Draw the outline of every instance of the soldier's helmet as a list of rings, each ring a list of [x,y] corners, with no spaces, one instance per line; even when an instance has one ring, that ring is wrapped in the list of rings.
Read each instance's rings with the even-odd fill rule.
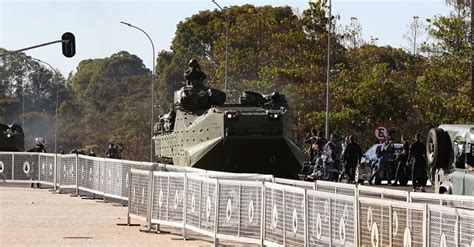
[[[44,146],[46,142],[44,138],[40,137],[36,137],[35,140],[36,145],[40,145]]]
[[[199,65],[198,60],[193,58],[193,60],[192,58],[189,62],[189,67],[199,67]]]

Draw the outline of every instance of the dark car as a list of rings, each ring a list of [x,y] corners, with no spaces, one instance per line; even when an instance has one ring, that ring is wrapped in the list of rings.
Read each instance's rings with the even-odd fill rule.
[[[362,185],[366,179],[368,182],[373,171],[379,162],[379,158],[377,154],[379,153],[381,148],[382,148],[382,144],[374,144],[365,152],[361,160],[361,162],[358,166],[356,170],[356,181]],[[395,180],[395,176],[396,170],[398,165],[397,158],[402,149],[403,145],[404,144],[396,143],[394,145],[394,151],[391,161],[390,159],[391,171],[392,171],[391,178]],[[409,179],[409,175],[406,171],[410,170],[408,168],[401,174],[399,174],[399,181],[400,185],[406,185]],[[380,176],[375,176],[375,184],[381,184],[381,181],[387,179],[387,174],[381,173]]]

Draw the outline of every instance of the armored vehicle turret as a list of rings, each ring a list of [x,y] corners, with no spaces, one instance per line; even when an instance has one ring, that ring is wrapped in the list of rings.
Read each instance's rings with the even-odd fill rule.
[[[284,96],[278,93],[267,95],[251,92],[244,92],[238,104],[225,104],[226,95],[222,91],[204,86],[202,83],[188,83],[175,93],[173,107],[170,113],[163,115],[155,126],[155,151],[158,161],[183,166],[187,166],[204,169],[229,172],[271,174],[277,177],[290,178],[296,178],[303,161],[302,151],[291,140],[291,121],[288,104]]]
[[[23,130],[20,125],[16,124],[8,125],[4,124],[0,124],[0,151],[24,151],[24,135]]]

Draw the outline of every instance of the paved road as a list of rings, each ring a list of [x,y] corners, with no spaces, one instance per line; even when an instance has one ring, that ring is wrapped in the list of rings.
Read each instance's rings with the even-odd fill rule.
[[[178,239],[179,230],[172,230],[171,234],[153,234],[140,232],[144,227],[137,227],[117,226],[116,223],[126,223],[127,207],[115,206],[110,203],[102,203],[95,200],[85,200],[65,194],[54,194],[45,189],[33,189],[25,187],[6,185],[0,182],[0,246],[167,246],[208,246],[212,244],[212,240],[190,233],[194,240],[183,241]]]

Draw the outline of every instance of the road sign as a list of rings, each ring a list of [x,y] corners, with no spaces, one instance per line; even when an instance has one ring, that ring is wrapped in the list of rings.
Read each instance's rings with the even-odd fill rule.
[[[386,138],[388,134],[387,129],[383,126],[380,126],[376,127],[375,131],[375,135],[377,139],[382,140]]]

